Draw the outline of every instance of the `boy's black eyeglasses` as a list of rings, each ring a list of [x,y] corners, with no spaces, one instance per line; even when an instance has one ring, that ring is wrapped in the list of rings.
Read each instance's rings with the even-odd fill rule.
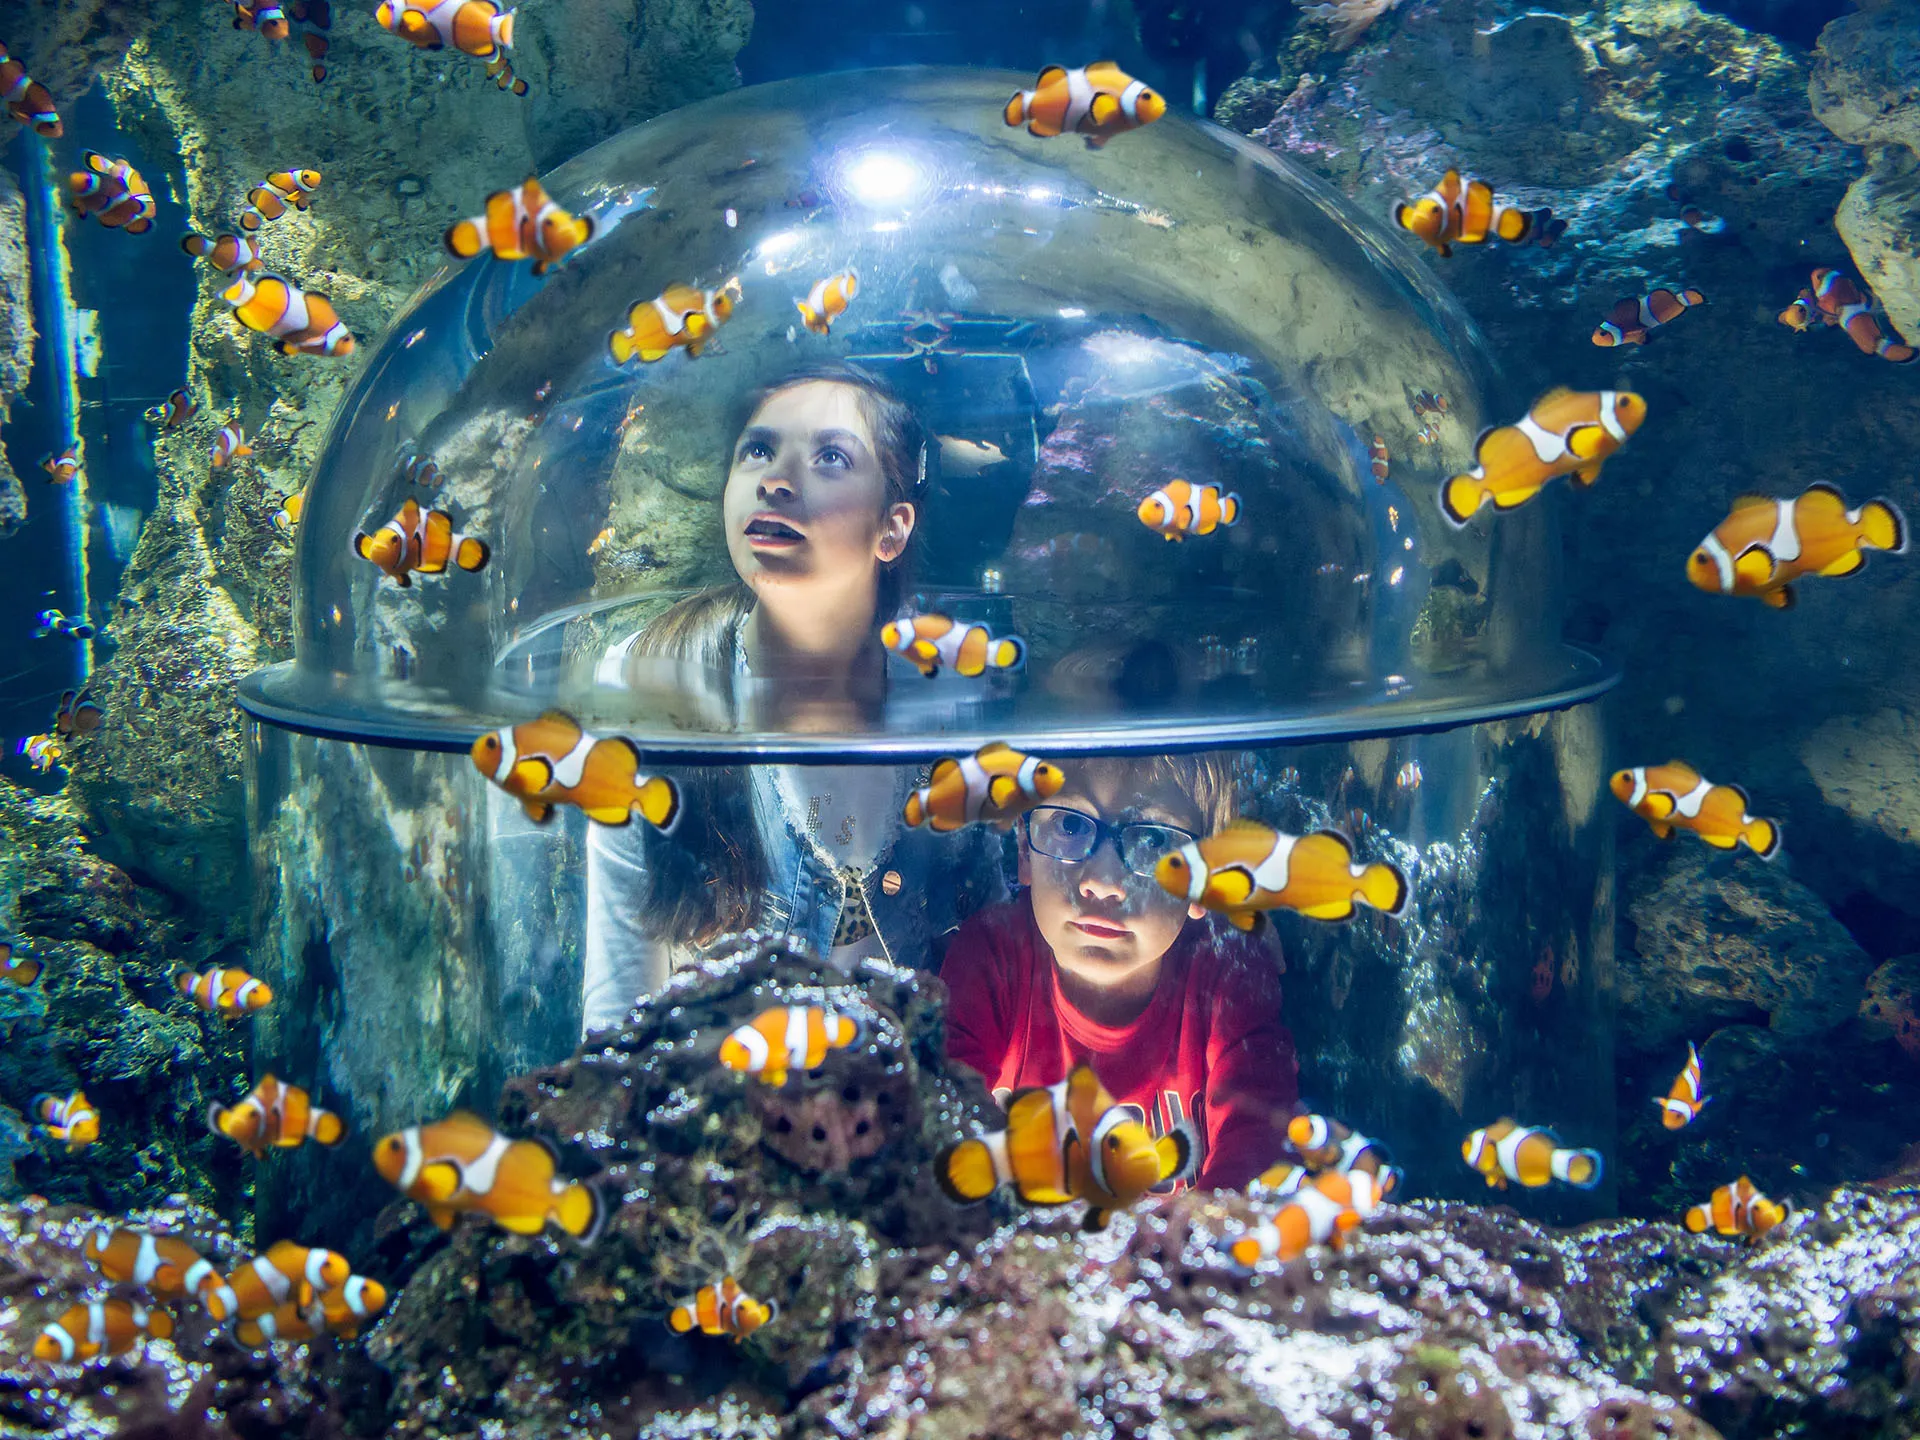
[[[1064,863],[1080,863],[1090,858],[1111,838],[1124,865],[1135,875],[1151,878],[1159,859],[1198,838],[1192,833],[1171,825],[1137,822],[1114,825],[1078,810],[1062,806],[1042,805],[1032,809],[1022,818],[1027,841],[1035,852]]]

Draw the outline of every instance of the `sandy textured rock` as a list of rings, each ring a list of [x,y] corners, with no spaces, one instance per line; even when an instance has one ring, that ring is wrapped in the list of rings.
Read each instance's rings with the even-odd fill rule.
[[[11,173],[0,167],[0,425],[4,425],[12,407],[26,385],[36,336],[33,320],[27,261],[24,200]],[[4,450],[0,448],[0,539],[12,535],[24,521],[27,511],[26,493]]]
[[[1868,715],[1835,717],[1805,739],[1800,756],[1827,803],[1903,845],[1920,845],[1920,730],[1920,724],[1904,711],[1888,707]]]

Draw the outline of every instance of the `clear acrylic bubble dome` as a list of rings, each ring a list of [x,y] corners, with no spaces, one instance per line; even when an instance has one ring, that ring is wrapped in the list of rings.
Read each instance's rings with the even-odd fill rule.
[[[920,68],[825,75],[747,89],[664,115],[579,155],[542,182],[559,205],[595,219],[597,234],[544,277],[488,254],[436,274],[375,345],[317,461],[296,546],[296,659],[248,678],[242,703],[262,720],[319,734],[433,748],[465,748],[479,730],[555,708],[681,759],[923,757],[997,739],[1085,752],[1347,737],[1441,727],[1571,704],[1605,690],[1612,671],[1559,639],[1553,499],[1453,530],[1434,503],[1439,481],[1468,463],[1493,373],[1473,329],[1392,231],[1286,161],[1213,125],[1172,115],[1093,150],[1076,135],[1039,139],[1002,119],[1017,73]],[[927,678],[891,656],[885,703],[840,726],[794,726],[752,699],[752,682],[624,656],[621,644],[677,599],[734,580],[720,510],[730,455],[753,394],[799,370],[850,361],[904,397],[932,434],[905,606],[1024,639],[1019,670]],[[486,567],[395,582],[352,550],[354,532],[378,530],[411,496],[491,546]],[[704,351],[617,363],[608,342],[633,307],[677,285],[732,290],[737,303]],[[1176,479],[1238,497],[1237,522],[1173,543],[1139,518],[1141,501]],[[817,281],[852,270],[858,292],[825,336],[807,329],[796,305]],[[1376,436],[1389,456],[1383,481],[1371,461]]]

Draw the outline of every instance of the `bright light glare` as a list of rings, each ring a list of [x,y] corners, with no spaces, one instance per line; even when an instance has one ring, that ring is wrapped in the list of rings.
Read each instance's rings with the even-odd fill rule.
[[[764,238],[756,248],[756,252],[761,258],[770,260],[785,254],[800,244],[804,238],[803,232],[797,228],[775,233]]]
[[[1067,319],[1075,319],[1084,318],[1087,313],[1084,308],[1073,306],[1061,307],[1058,311],[1059,317]]]
[[[843,179],[851,198],[870,207],[902,204],[917,198],[926,188],[927,176],[920,166],[907,156],[896,151],[866,151],[853,158],[843,170]]]

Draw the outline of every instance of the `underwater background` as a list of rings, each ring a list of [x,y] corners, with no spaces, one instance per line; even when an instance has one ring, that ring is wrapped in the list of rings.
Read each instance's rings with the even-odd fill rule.
[[[1857,278],[1888,345],[1920,340],[1920,0],[1608,0],[1590,5],[1471,0],[837,4],[824,0],[530,0],[518,9],[511,94],[474,58],[407,46],[357,3],[274,44],[216,0],[3,0],[0,41],[59,108],[60,137],[0,118],[0,911],[12,974],[0,981],[0,1433],[21,1435],[1898,1436],[1920,1429],[1920,678],[1911,553],[1803,585],[1791,610],[1699,592],[1681,564],[1741,494],[1794,497],[1822,483],[1920,515],[1920,365],[1894,364],[1813,316],[1801,335],[1781,317],[1822,267]],[[1464,309],[1497,369],[1487,424],[1508,421],[1551,386],[1637,391],[1656,419],[1559,513],[1555,619],[1624,676],[1607,698],[1503,731],[1481,813],[1496,861],[1572,843],[1564,870],[1510,863],[1538,892],[1425,944],[1420,964],[1484,1001],[1510,1103],[1605,1150],[1604,1190],[1488,1193],[1470,1168],[1421,1162],[1500,1114],[1473,1089],[1478,1021],[1396,989],[1398,932],[1367,916],[1350,946],[1287,916],[1285,986],[1306,1098],[1378,1131],[1412,1178],[1338,1248],[1248,1273],[1222,1246],[1285,1200],[1193,1190],[1083,1239],[1073,1215],[948,1204],[930,1179],[948,1144],[993,1116],[984,1087],[945,1058],[944,989],[926,973],[875,972],[863,994],[884,1042],[794,1099],[695,1064],[686,1035],[745,1024],[769,998],[820,999],[807,958],[751,936],[604,1044],[571,1052],[576,1018],[546,992],[577,936],[519,916],[520,990],[461,989],[466,957],[508,930],[497,857],[454,814],[468,762],[285,735],[236,707],[241,678],[295,655],[294,548],[275,514],[302,489],[378,335],[448,261],[442,233],[486,196],[653,118],[752,84],[905,64],[1037,71],[1104,57],[1167,98],[1306,169],[1381,224],[1454,168],[1566,223],[1553,245],[1467,245],[1445,260],[1405,231],[1388,237]],[[469,1105],[509,1134],[560,1141],[563,1175],[611,1177],[625,1199],[591,1247],[466,1220],[446,1235],[374,1169],[371,1130],[256,1161],[207,1120],[285,1065],[322,1108],[384,1091],[409,1125]],[[99,1224],[186,1236],[229,1275],[285,1237],[338,1250],[384,1297],[310,1343],[249,1344],[189,1299],[165,1338],[80,1366],[34,1359],[35,1339],[77,1304],[142,1293],[84,1253]],[[265,176],[310,166],[326,177],[313,207],[267,227],[272,268],[308,278],[359,340],[353,356],[282,355],[244,331],[180,233],[218,234]],[[1593,776],[1677,757],[1744,790],[1786,837],[1774,858],[1662,839],[1599,791],[1576,818],[1554,763],[1605,734]],[[1308,828],[1410,800],[1421,752],[1366,738],[1268,754],[1270,818]],[[63,196],[87,149],[130,160],[153,192],[154,231],[135,237],[74,215]],[[669,1308],[725,1270],[779,1311],[750,1336],[676,1334]],[[1762,1237],[1691,1231],[1681,1217],[1740,1175],[1791,1210]],[[180,993],[174,977],[227,967],[270,977],[273,1005],[233,1024]],[[599,577],[697,573],[707,558],[670,527],[606,557]],[[1617,306],[1669,286],[1703,298],[1631,346],[1589,342]],[[377,945],[391,1023],[344,1023],[335,996]],[[1658,1109],[1692,1043],[1712,1102],[1677,1132]],[[39,1101],[80,1094],[101,1112],[97,1140],[72,1147]],[[1363,1052],[1407,1033],[1428,1043],[1392,1075]],[[184,386],[199,411],[176,429],[146,416]],[[65,690],[98,712],[69,735],[54,720]],[[79,442],[80,476],[57,484],[40,462]],[[209,465],[228,422],[252,453]],[[492,1022],[527,1045],[462,1046]],[[78,639],[39,618],[51,608],[94,631]]]

